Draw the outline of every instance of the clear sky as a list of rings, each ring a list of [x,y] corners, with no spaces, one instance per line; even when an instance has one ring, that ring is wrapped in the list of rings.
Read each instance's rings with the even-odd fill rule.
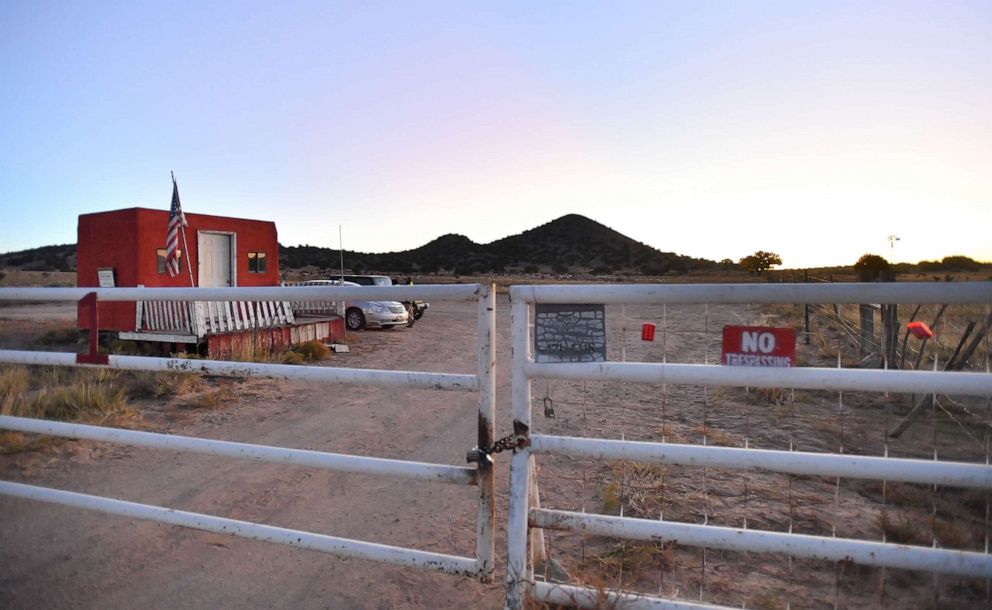
[[[167,208],[171,194],[170,170],[175,170],[185,211],[274,220],[283,244],[337,247],[340,224],[347,249],[382,252],[415,248],[445,233],[461,233],[482,244],[537,226],[567,213],[580,213],[658,249],[714,259],[738,259],[758,249],[777,251],[789,267],[850,264],[867,251],[910,263],[955,254],[992,261],[992,1],[975,2],[388,2],[59,2],[3,0],[0,14],[0,252],[75,241],[77,214],[136,206]],[[902,238],[890,251],[888,235]]]

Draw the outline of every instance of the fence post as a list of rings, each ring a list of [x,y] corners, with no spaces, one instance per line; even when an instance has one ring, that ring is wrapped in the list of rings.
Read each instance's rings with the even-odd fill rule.
[[[109,360],[108,355],[99,353],[99,321],[97,292],[89,292],[83,298],[79,300],[79,308],[88,311],[88,324],[89,328],[88,339],[88,354],[76,354],[76,363],[101,364],[108,364]]]
[[[530,464],[530,449],[526,443],[514,451],[511,459],[510,478],[510,491],[507,530],[507,585],[506,606],[507,610],[522,610],[527,592],[529,575],[527,562],[529,495],[531,473]],[[511,397],[514,422],[514,431],[529,435],[530,423],[530,381],[524,370],[524,366],[529,359],[529,304],[520,298],[511,302],[511,344],[512,348],[511,381]]]
[[[872,306],[868,304],[859,304],[860,318],[860,331],[859,356],[864,357],[871,353],[871,348],[874,344],[874,312]]]
[[[478,340],[477,369],[479,399],[478,406],[478,447],[491,447],[495,440],[495,284],[481,286],[478,292]],[[478,463],[480,499],[477,523],[476,552],[480,578],[485,583],[493,580],[495,547],[494,531],[495,515],[495,480],[493,463],[481,458]]]
[[[884,304],[881,310],[883,341],[883,357],[887,368],[894,368],[896,359],[899,325],[896,304]]]

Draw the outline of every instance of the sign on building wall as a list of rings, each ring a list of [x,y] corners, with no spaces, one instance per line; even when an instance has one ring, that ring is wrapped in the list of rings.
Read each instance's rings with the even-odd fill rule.
[[[601,304],[535,304],[535,331],[534,342],[536,363],[604,362],[606,358],[605,306]]]
[[[722,364],[733,366],[792,367],[796,365],[796,341],[794,328],[785,328],[746,326],[728,326],[723,327]]]
[[[99,268],[97,269],[99,287],[104,288],[112,288],[116,286],[115,280],[114,269],[112,268]]]

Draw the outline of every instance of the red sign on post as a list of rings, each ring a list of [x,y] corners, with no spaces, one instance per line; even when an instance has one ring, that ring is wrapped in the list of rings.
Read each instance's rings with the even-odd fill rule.
[[[793,367],[796,362],[796,341],[794,328],[784,328],[749,326],[728,326],[723,327],[722,357],[721,362],[724,366]]]

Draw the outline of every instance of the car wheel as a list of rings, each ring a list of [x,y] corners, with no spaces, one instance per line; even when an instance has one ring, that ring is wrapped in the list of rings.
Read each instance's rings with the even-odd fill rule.
[[[366,324],[365,317],[361,310],[357,308],[349,308],[346,312],[345,320],[347,328],[350,330],[360,330],[364,329]]]

